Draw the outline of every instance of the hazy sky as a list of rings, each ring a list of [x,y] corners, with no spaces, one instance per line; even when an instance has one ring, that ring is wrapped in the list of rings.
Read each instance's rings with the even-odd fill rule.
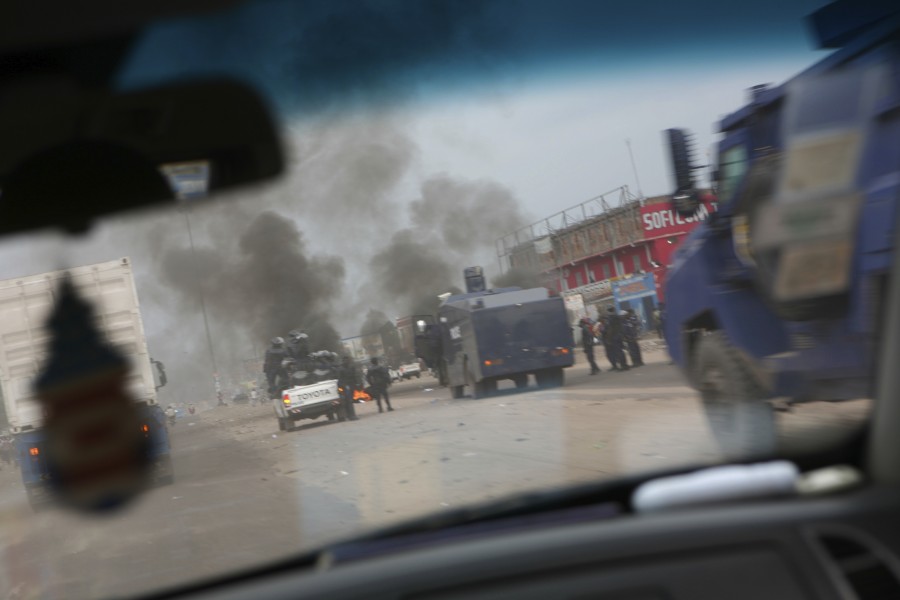
[[[811,62],[812,52],[798,52],[793,55],[729,66],[685,64],[663,67],[652,64],[634,71],[592,74],[586,71],[553,80],[517,86],[491,87],[469,97],[455,97],[445,102],[436,102],[416,112],[410,122],[410,132],[421,150],[417,176],[441,170],[462,177],[491,179],[511,188],[531,216],[541,218],[624,184],[635,194],[656,195],[671,192],[667,149],[663,146],[663,129],[683,126],[693,131],[703,152],[710,150],[716,138],[714,131],[717,118],[742,106],[746,100],[746,88],[758,83],[779,83]],[[640,186],[636,181],[625,140],[630,140]]]
[[[400,202],[414,198],[417,181],[441,172],[457,177],[490,179],[510,188],[531,216],[539,218],[626,183],[633,193],[658,194],[670,191],[661,131],[669,127],[686,127],[695,132],[704,151],[712,144],[715,120],[745,103],[745,88],[759,83],[780,82],[823,55],[815,50],[805,18],[826,0],[761,0],[738,4],[722,0],[603,2],[592,0],[431,0],[424,2],[384,0],[338,3],[327,0],[265,0],[246,4],[218,16],[173,21],[153,29],[138,46],[121,79],[123,87],[135,87],[179,77],[226,73],[250,81],[265,93],[292,129],[296,145],[313,129],[320,136],[323,122],[343,128],[342,121],[388,118],[391,127],[414,141],[417,150],[395,198]],[[635,179],[624,140],[630,139],[641,185]]]

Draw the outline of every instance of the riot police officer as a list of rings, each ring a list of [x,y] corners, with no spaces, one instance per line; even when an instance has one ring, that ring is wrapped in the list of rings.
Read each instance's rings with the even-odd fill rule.
[[[377,402],[379,413],[384,412],[382,406],[382,397],[384,398],[388,411],[393,411],[390,401],[388,390],[391,382],[389,373],[386,367],[380,365],[377,357],[372,357],[370,361],[371,365],[366,374],[366,378],[370,386],[371,394]]]
[[[276,337],[271,340],[270,346],[266,351],[263,370],[266,376],[268,387],[268,392],[271,397],[276,397],[280,390],[277,389],[277,383],[282,371],[282,362],[287,356],[287,352],[284,339],[280,337]]]
[[[625,311],[623,333],[625,342],[633,367],[638,367],[643,366],[642,353],[638,341],[639,334],[642,329],[640,319],[631,307]]]
[[[628,369],[623,349],[623,320],[616,312],[615,307],[609,307],[604,321],[603,334],[603,340],[608,359],[614,371],[624,371]]]
[[[308,356],[310,352],[309,345],[309,339],[307,334],[299,330],[296,329],[289,332],[288,337],[287,349],[289,356],[298,361],[300,361]]]
[[[599,373],[600,369],[596,362],[594,354],[594,325],[589,317],[585,316],[580,320],[579,324],[581,331],[582,346],[586,357],[591,367],[591,375]]]

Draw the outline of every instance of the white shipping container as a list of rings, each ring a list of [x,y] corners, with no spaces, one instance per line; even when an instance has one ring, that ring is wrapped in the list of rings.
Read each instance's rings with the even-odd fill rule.
[[[14,432],[41,427],[43,409],[34,397],[33,382],[41,370],[47,357],[48,334],[45,323],[56,300],[60,280],[68,273],[81,296],[91,304],[98,326],[108,341],[122,352],[131,363],[129,385],[134,399],[142,403],[156,404],[155,380],[144,333],[130,259],[122,259],[53,272],[0,281],[0,385],[10,429]]]

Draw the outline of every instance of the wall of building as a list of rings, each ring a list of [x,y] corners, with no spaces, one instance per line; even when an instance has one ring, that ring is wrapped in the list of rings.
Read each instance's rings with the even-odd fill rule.
[[[606,214],[590,218],[541,240],[520,244],[508,257],[511,266],[530,267],[544,272],[558,292],[576,289],[591,283],[650,273],[655,275],[658,299],[664,302],[664,284],[666,269],[672,263],[675,252],[687,235],[717,209],[715,199],[706,193],[703,205],[695,216],[687,218],[677,215],[672,208],[670,196],[657,196],[629,203]]]

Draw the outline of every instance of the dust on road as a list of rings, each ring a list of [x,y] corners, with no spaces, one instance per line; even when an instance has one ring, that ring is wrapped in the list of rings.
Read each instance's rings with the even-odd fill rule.
[[[372,403],[357,407],[359,422],[304,421],[295,432],[279,432],[272,407],[228,406],[181,419],[171,430],[176,483],[153,491],[127,511],[109,518],[90,520],[59,511],[31,514],[16,474],[11,469],[0,470],[0,566],[0,592],[38,593],[43,597],[70,598],[133,594],[259,564],[399,520],[533,489],[606,478],[623,473],[691,463],[712,463],[720,460],[695,397],[660,351],[648,350],[646,367],[623,373],[606,372],[591,377],[582,363],[567,372],[567,387],[555,390],[503,391],[491,398],[454,400],[429,377],[396,384],[392,391],[395,412],[380,414]],[[843,435],[868,412],[866,402],[803,406],[793,414],[779,416],[786,440],[798,444]]]

